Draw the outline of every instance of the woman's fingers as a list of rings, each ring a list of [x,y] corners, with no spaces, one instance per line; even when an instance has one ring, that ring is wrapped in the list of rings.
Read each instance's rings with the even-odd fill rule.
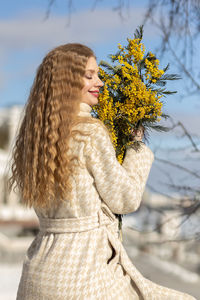
[[[145,127],[141,126],[136,130],[135,129],[132,135],[134,140],[137,141],[142,141],[142,140],[144,136],[144,128]]]

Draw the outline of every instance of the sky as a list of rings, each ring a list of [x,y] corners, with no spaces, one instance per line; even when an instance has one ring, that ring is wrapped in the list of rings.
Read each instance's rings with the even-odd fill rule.
[[[147,2],[147,0],[139,1],[140,0],[129,1],[129,8],[124,10],[123,14],[124,18],[120,18],[118,12],[112,8],[116,5],[116,0],[112,0],[108,1],[104,0],[99,1],[87,0],[73,0],[73,4],[71,13],[69,18],[67,6],[67,0],[56,0],[53,5],[48,19],[45,19],[48,6],[49,0],[21,0],[15,1],[9,0],[5,1],[1,0],[0,23],[0,107],[16,105],[24,105],[28,97],[35,74],[37,68],[48,51],[61,44],[72,42],[79,42],[87,45],[93,49],[96,54],[98,62],[102,59],[106,60],[108,55],[116,52],[118,43],[125,44],[127,37],[131,38],[136,28],[143,23]],[[182,81],[170,83],[170,89],[178,91],[177,95],[168,97],[165,101],[164,111],[177,119],[186,122],[192,133],[198,134],[199,130],[199,110],[200,106],[196,100],[197,96],[192,96],[182,97],[186,82]],[[147,49],[153,52],[159,45],[160,39],[159,32],[152,25],[148,24],[144,29],[144,37],[143,41]],[[168,62],[168,57],[161,61],[161,67],[164,67]],[[170,72],[174,72],[172,63]]]

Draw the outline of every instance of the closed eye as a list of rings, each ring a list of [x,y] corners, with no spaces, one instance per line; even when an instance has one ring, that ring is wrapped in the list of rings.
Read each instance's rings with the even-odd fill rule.
[[[84,76],[88,79],[92,79],[92,76],[88,75],[86,75]]]

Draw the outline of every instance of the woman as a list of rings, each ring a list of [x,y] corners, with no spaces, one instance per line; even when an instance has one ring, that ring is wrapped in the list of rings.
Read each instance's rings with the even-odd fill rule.
[[[101,122],[93,118],[90,113],[92,106],[98,103],[99,90],[103,84],[98,76],[98,68],[94,53],[88,47],[78,44],[66,44],[51,51],[44,59],[37,72],[26,108],[25,114],[14,149],[11,186],[16,183],[21,191],[23,203],[30,207],[34,207],[40,223],[40,231],[29,248],[24,262],[22,275],[18,290],[17,299],[23,300],[106,299],[146,299],[167,299],[174,300],[195,298],[157,285],[144,278],[132,264],[128,257],[118,237],[118,223],[114,214],[125,214],[135,211],[139,206],[153,157],[152,152],[143,144],[138,152],[132,149],[128,150],[122,167],[118,162],[108,132]]]

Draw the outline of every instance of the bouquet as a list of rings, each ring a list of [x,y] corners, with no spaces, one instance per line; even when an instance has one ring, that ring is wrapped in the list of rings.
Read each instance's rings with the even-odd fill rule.
[[[140,26],[136,31],[133,39],[127,39],[128,43],[126,47],[118,44],[118,52],[114,55],[109,55],[112,65],[104,61],[100,61],[100,79],[105,83],[99,97],[99,103],[93,108],[93,112],[107,127],[111,135],[113,145],[116,151],[116,155],[119,162],[122,163],[128,147],[135,147],[136,150],[139,146],[139,142],[134,141],[133,134],[141,125],[144,129],[146,139],[147,138],[149,130],[153,129],[161,131],[167,131],[167,128],[158,124],[162,117],[167,118],[168,116],[162,112],[163,104],[162,100],[164,96],[177,92],[167,91],[165,87],[167,80],[181,79],[175,74],[166,74],[169,64],[163,69],[159,69],[159,61],[152,52],[145,53],[145,47],[142,42],[143,34],[143,26]]]
[[[160,119],[169,117],[162,112],[163,104],[163,98],[167,95],[176,93],[176,91],[170,91],[166,90],[166,84],[168,80],[176,80],[181,78],[175,74],[166,74],[169,68],[169,64],[163,69],[159,69],[159,61],[152,52],[145,53],[145,47],[142,42],[143,34],[143,26],[140,26],[135,32],[133,39],[127,39],[128,43],[125,47],[118,43],[118,53],[109,55],[112,64],[104,61],[100,61],[100,79],[105,83],[99,97],[99,103],[93,109],[93,114],[103,122],[107,127],[110,133],[113,145],[116,151],[116,156],[121,165],[128,147],[134,147],[137,151],[140,146],[140,142],[134,141],[133,134],[141,126],[143,127],[146,139],[149,134],[149,131],[153,129],[159,131],[168,131],[167,127],[159,125]],[[119,222],[119,231],[121,235],[122,219],[122,215],[117,215]]]

